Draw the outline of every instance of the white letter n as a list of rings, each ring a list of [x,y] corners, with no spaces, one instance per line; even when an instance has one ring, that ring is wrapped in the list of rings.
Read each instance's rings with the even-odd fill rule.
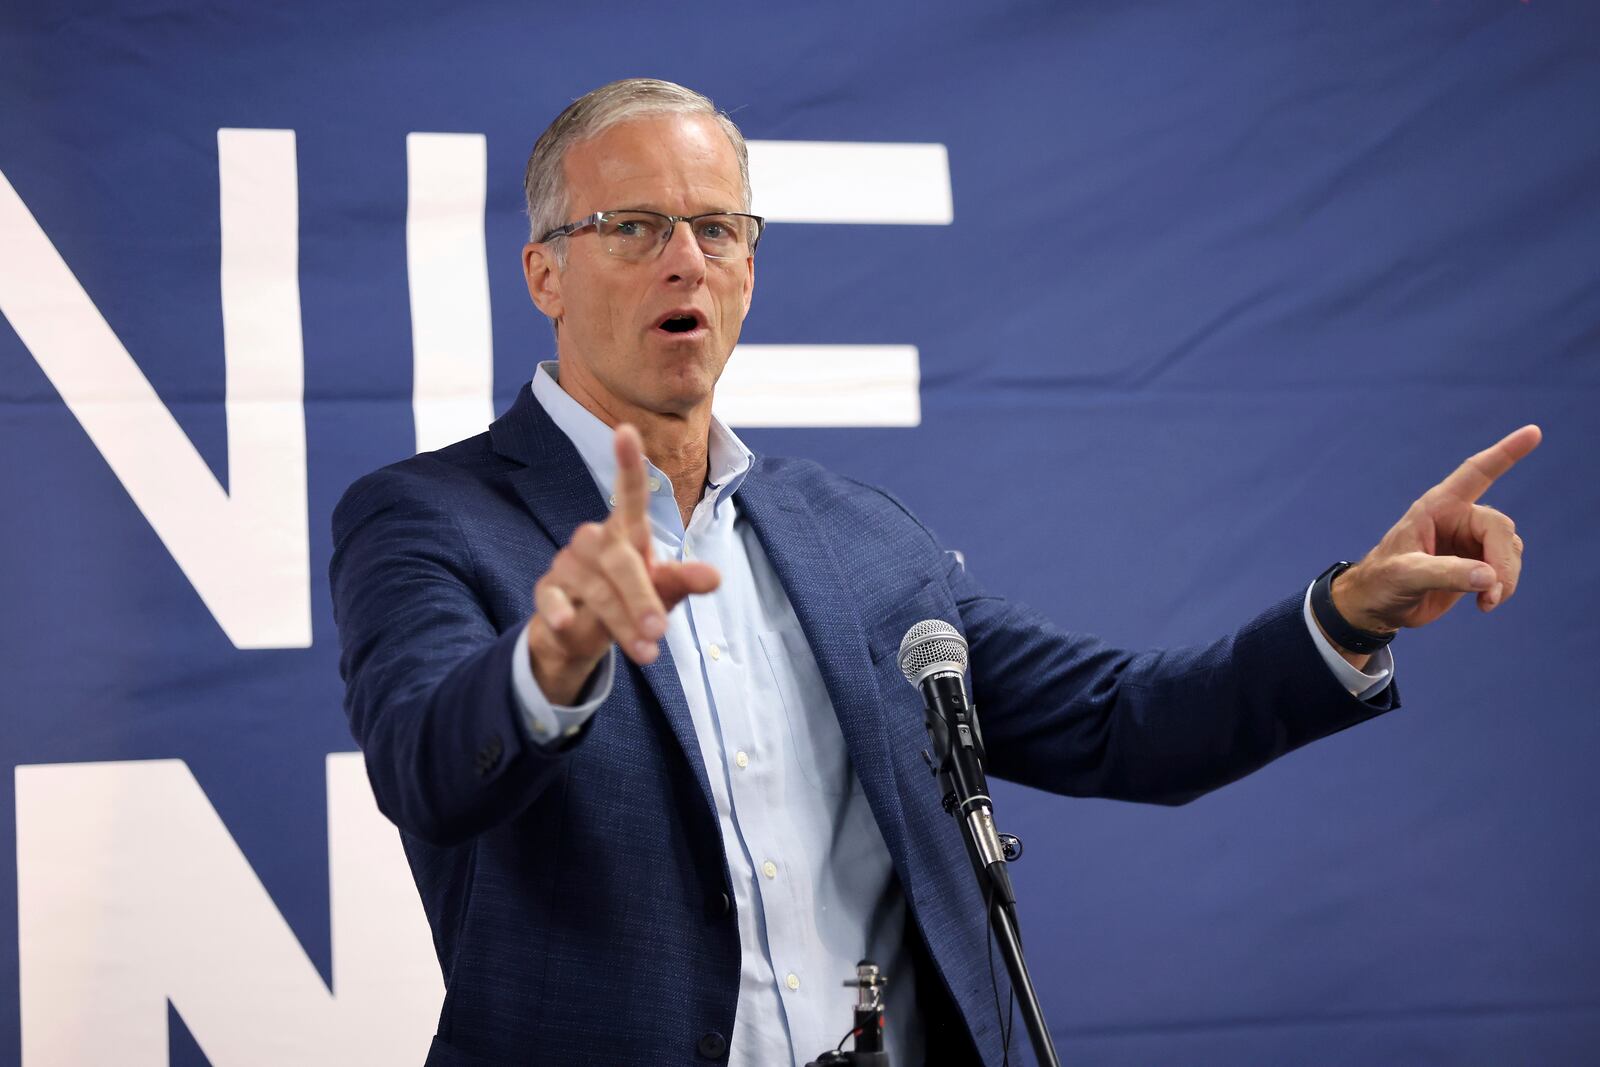
[[[323,981],[186,765],[178,760],[18,766],[15,770],[20,1011],[23,1067],[114,1064],[124,1067],[167,1067],[169,1000],[211,1063],[233,1067],[348,1067],[418,1062],[428,1047],[444,991],[425,920],[394,827],[377,811],[359,753],[336,753],[327,757],[332,990]],[[320,834],[304,847],[321,848]]]
[[[302,349],[298,270],[297,176],[294,131],[220,129],[218,133],[221,215],[221,291],[225,349],[229,492],[225,492],[2,172],[0,188],[0,308],[234,645],[240,648],[308,647],[311,643]]]

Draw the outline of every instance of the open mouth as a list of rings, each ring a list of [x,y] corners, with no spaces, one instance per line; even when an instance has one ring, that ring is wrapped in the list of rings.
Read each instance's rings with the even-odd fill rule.
[[[683,334],[692,332],[701,328],[703,324],[698,314],[691,312],[673,312],[662,318],[657,324],[656,328],[664,332],[674,334]]]

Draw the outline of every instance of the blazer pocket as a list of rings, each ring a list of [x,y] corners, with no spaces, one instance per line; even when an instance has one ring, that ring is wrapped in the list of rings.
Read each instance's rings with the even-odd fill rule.
[[[914,625],[925,620],[938,619],[948,622],[965,636],[956,606],[945,586],[936,579],[930,579],[913,593],[900,602],[887,617],[868,627],[868,647],[873,663],[882,665],[887,660],[898,674],[898,652],[904,637]]]

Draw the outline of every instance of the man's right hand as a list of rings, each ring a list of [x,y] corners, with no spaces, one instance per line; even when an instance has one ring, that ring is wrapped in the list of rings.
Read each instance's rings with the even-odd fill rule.
[[[659,656],[659,641],[665,633],[667,613],[687,596],[715,590],[721,579],[714,567],[704,563],[654,560],[647,512],[649,493],[642,440],[633,425],[617,426],[614,441],[618,471],[613,512],[604,523],[583,523],[534,587],[535,611],[527,634],[533,676],[545,698],[555,705],[571,705],[613,642],[633,661],[644,666]]]

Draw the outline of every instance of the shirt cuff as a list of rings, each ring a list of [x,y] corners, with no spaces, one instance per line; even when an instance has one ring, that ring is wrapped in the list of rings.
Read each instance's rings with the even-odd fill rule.
[[[512,658],[512,684],[528,735],[537,745],[551,746],[576,735],[609,695],[613,686],[616,649],[613,645],[578,695],[579,703],[573,706],[551,705],[533,677],[525,625],[520,649]]]
[[[1353,696],[1364,701],[1371,700],[1385,690],[1393,681],[1394,663],[1390,648],[1386,646],[1373,653],[1368,663],[1368,670],[1362,671],[1348,662],[1325,636],[1315,620],[1311,607],[1311,586],[1308,586],[1303,603],[1303,616],[1311,637],[1325,663],[1343,687]]]

